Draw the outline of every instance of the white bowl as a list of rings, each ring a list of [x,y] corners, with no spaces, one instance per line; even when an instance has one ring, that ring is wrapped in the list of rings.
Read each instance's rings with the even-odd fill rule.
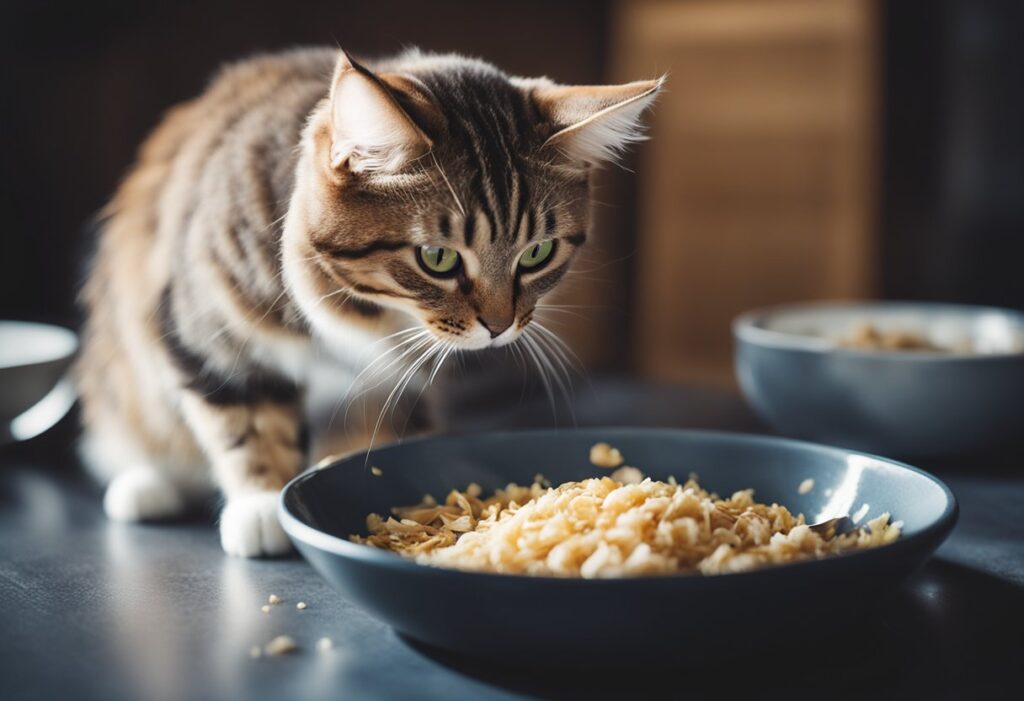
[[[79,346],[76,333],[62,327],[28,322],[0,321],[0,444],[30,438],[49,428],[65,415],[74,400],[74,394],[69,380],[63,376]]]

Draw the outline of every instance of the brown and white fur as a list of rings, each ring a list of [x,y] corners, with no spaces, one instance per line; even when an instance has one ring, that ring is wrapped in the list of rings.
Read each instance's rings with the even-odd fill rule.
[[[338,50],[309,49],[259,57],[227,67],[197,99],[174,108],[141,148],[139,158],[105,211],[98,252],[82,297],[87,314],[83,352],[77,367],[85,427],[83,454],[94,473],[109,483],[103,504],[110,518],[132,521],[168,518],[180,512],[192,496],[218,487],[226,499],[219,526],[225,551],[250,557],[284,552],[290,547],[276,520],[276,493],[306,462],[303,411],[312,366],[324,357],[351,379],[370,362],[398,377],[395,390],[437,368],[452,351],[513,343],[523,335],[538,300],[558,284],[587,235],[589,173],[639,137],[637,121],[661,85],[659,80],[617,86],[575,87],[507,76],[489,64],[457,56],[410,53],[365,67]],[[437,246],[458,253],[458,268],[440,277],[424,265],[422,255],[440,256]],[[547,240],[554,241],[550,259],[530,270],[520,264],[520,255]],[[354,447],[379,425],[347,436]]]

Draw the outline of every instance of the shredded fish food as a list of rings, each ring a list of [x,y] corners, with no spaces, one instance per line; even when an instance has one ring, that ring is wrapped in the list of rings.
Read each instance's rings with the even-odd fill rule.
[[[890,543],[900,536],[900,528],[885,513],[854,532],[826,537],[810,529],[802,514],[793,515],[784,505],[756,503],[752,490],[742,490],[725,499],[700,487],[694,475],[684,484],[643,479],[637,483],[624,483],[606,476],[549,487],[540,475],[530,487],[512,484],[483,499],[481,487],[473,483],[464,491],[452,491],[441,505],[428,496],[421,504],[393,508],[390,518],[372,514],[367,517],[368,536],[351,536],[352,541],[391,551],[428,565],[506,574],[595,578],[680,574],[710,575],[745,571],[771,565],[814,559]]]
[[[864,322],[857,325],[848,336],[837,339],[840,345],[847,348],[863,350],[910,351],[953,352],[957,350],[970,352],[969,344],[962,348],[945,348],[934,344],[922,335],[908,330],[883,330],[870,323]]]

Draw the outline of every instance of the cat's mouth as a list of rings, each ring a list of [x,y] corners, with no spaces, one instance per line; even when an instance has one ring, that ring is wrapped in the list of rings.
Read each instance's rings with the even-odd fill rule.
[[[512,326],[507,329],[498,335],[491,338],[490,347],[499,347],[507,345],[515,341],[522,332],[522,327],[518,327]]]
[[[433,324],[429,327],[436,337],[462,350],[481,350],[487,348],[504,346],[514,342],[522,333],[525,324],[513,324],[497,331],[478,323],[466,328],[460,329],[456,331],[448,326]]]

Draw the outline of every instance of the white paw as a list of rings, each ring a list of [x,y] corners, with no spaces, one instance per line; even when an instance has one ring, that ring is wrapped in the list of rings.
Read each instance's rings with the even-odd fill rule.
[[[145,466],[128,469],[118,474],[108,486],[104,496],[104,510],[111,520],[131,522],[166,519],[181,514],[185,508],[185,501],[175,485],[157,470],[151,467]]]
[[[256,492],[230,498],[221,514],[220,529],[222,547],[226,553],[246,557],[254,557],[279,555],[289,552],[292,546],[288,538],[279,524],[277,513],[279,492]]]

